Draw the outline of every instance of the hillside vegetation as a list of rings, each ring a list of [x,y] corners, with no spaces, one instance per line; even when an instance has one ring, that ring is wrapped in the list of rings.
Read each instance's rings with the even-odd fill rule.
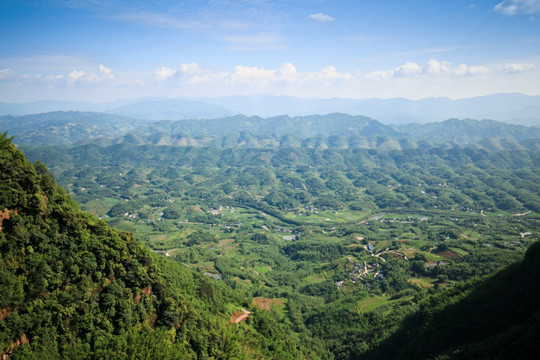
[[[37,163],[34,168],[3,134],[0,138],[0,197],[1,221],[0,242],[0,351],[10,359],[44,358],[89,359],[125,358],[138,359],[240,358],[304,358],[299,349],[280,329],[276,322],[265,313],[252,309],[253,314],[242,324],[231,323],[231,313],[250,305],[240,293],[154,254],[135,240],[132,234],[113,229],[103,221],[81,211],[76,203],[55,182],[42,163]]]

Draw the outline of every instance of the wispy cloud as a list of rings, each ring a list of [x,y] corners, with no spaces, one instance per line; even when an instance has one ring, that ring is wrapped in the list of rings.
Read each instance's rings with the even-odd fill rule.
[[[102,5],[103,0],[92,0],[88,1],[72,0],[80,6],[91,10],[98,16],[115,21],[129,23],[141,26],[180,30],[194,30],[217,31],[267,27],[279,23],[281,18],[274,10],[275,6],[271,2],[261,1],[225,1],[221,0],[203,1],[180,1],[172,0],[158,1],[155,5],[142,1],[107,1]]]
[[[323,13],[316,13],[308,16],[309,19],[314,20],[320,22],[330,22],[335,21],[335,18],[332,17]]]
[[[502,71],[506,73],[521,73],[527,71],[532,70],[536,67],[532,64],[511,64],[502,68]]]
[[[281,35],[276,33],[263,32],[258,34],[250,35],[227,36],[223,39],[230,44],[230,48],[234,50],[270,50],[281,49],[285,48],[285,41]]]
[[[2,80],[10,78],[12,75],[13,77],[13,72],[10,68],[0,69],[0,80]]]
[[[110,15],[107,17],[113,20],[118,21],[126,22],[153,27],[185,30],[189,29],[202,28],[209,26],[202,22],[198,21],[181,19],[181,18],[172,16],[148,12],[135,12],[133,13],[125,13]]]
[[[362,35],[359,35],[355,36],[349,36],[345,38],[348,40],[354,42],[367,42],[380,40],[385,39],[385,37],[379,36],[370,36]]]
[[[104,78],[112,80],[115,78],[113,74],[112,73],[111,69],[101,64],[98,66],[98,70],[101,76]]]
[[[495,6],[494,9],[496,11],[503,14],[508,15],[531,14],[540,13],[540,0],[505,0]]]
[[[74,70],[69,73],[65,78],[69,85],[73,85],[77,83],[86,84],[102,84],[106,82],[111,84],[116,79],[112,72],[109,68],[105,66],[100,64],[96,72],[81,70]],[[56,81],[59,80],[64,79],[64,77],[54,77],[49,77],[49,78]]]

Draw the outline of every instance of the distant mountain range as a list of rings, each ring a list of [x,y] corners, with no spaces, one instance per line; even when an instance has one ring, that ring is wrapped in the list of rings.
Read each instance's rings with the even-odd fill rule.
[[[153,120],[188,119],[209,119],[235,115],[239,113],[222,106],[203,101],[180,99],[166,99],[164,100],[145,100],[109,110],[109,113],[131,117]]]
[[[239,115],[215,119],[200,120],[156,121],[132,118],[104,113],[78,112],[53,112],[22,116],[0,116],[0,131],[7,131],[9,136],[14,136],[14,143],[32,145],[78,145],[92,143],[105,146],[122,143],[139,144],[189,146],[272,148],[296,147],[326,149],[362,148],[366,149],[393,150],[440,147],[447,148],[458,146],[494,151],[503,150],[527,150],[538,151],[540,147],[540,128],[509,124],[491,120],[454,119],[424,124],[386,125],[371,118],[340,113],[292,117],[280,116],[269,118]]]
[[[483,120],[481,121],[469,119],[450,119],[440,122],[421,124],[392,125],[392,127],[398,131],[407,134],[414,139],[428,139],[434,142],[455,142],[460,144],[473,143],[487,138],[504,139],[508,139],[519,142],[540,136],[540,128],[536,127],[529,127],[509,124],[491,120]]]
[[[306,99],[284,96],[264,95],[174,99],[148,98],[136,100],[122,100],[106,103],[53,101],[42,101],[26,103],[0,103],[0,115],[24,115],[55,111],[79,111],[102,112],[142,119],[159,120],[204,119],[226,117],[239,114],[250,116],[273,117],[281,115],[300,116],[315,114],[323,115],[338,112],[371,117],[385,124],[400,124],[438,122],[451,118],[464,118],[487,119],[531,126],[540,124],[540,96],[534,96],[512,93],[453,100],[448,98],[429,98],[418,100],[411,100],[403,98],[381,99],[351,99],[341,98],[319,99],[312,98]]]
[[[85,139],[90,139],[102,136],[115,137],[120,136],[124,134],[148,123],[150,121],[138,119],[132,119],[112,114],[81,112],[76,112],[72,111],[64,112],[59,111],[46,113],[20,116],[14,116],[10,115],[0,117],[0,131],[5,132],[14,137],[17,143],[23,143],[31,145],[70,145],[75,142]]]

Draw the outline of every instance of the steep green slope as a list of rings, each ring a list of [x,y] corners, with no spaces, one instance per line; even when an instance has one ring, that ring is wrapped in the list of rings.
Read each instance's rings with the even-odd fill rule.
[[[131,234],[115,230],[96,218],[79,210],[78,205],[57,185],[41,162],[33,166],[5,135],[0,135],[0,295],[0,353],[12,359],[36,359],[63,358],[80,359],[131,358],[136,359],[245,358],[304,358],[293,342],[286,337],[275,321],[262,312],[255,311],[244,323],[231,323],[231,314],[249,303],[240,295],[207,278],[157,256],[138,243]]]
[[[403,322],[399,330],[367,355],[367,359],[480,359],[536,359],[540,350],[540,290],[540,242],[536,242],[528,250],[523,261],[515,264],[487,278],[479,279],[457,286],[428,298],[419,304],[419,310]]]

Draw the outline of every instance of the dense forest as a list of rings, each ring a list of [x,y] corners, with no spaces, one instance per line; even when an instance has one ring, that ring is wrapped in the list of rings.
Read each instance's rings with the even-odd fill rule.
[[[394,358],[509,358],[513,350],[525,359],[536,346],[539,302],[537,244],[540,215],[540,157],[535,148],[537,129],[486,122],[450,120],[437,125],[388,127],[368,118],[336,114],[296,118],[282,117],[270,119],[238,117],[213,121],[153,122],[134,130],[117,128],[125,133],[118,138],[68,137],[57,143],[60,125],[51,129],[52,143],[71,146],[45,146],[29,133],[14,140],[33,166],[4,134],[2,138],[2,232],[2,292],[8,294],[0,305],[0,344],[10,358],[54,357],[67,358],[103,358],[117,353],[119,358],[300,358],[319,359]],[[279,132],[270,133],[264,129],[273,121],[280,122]],[[218,133],[197,133],[197,128]],[[76,121],[67,128],[79,129]],[[445,130],[436,138],[437,129]]]

